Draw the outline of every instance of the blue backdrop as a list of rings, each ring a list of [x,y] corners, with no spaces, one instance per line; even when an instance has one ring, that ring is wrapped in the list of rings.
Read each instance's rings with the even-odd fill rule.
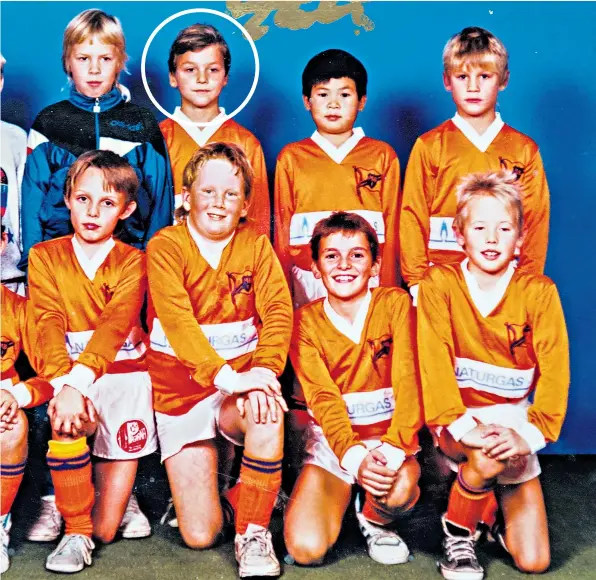
[[[488,28],[503,40],[510,53],[511,82],[500,97],[499,108],[505,121],[535,139],[541,148],[551,190],[551,233],[546,273],[557,282],[565,309],[571,345],[572,377],[568,415],[560,441],[547,450],[559,453],[596,453],[596,352],[595,348],[596,316],[593,287],[596,281],[593,239],[596,216],[596,37],[586,25],[596,20],[596,3],[476,2],[368,2],[364,4],[326,3],[249,2],[228,4],[234,15],[254,33],[262,72],[256,94],[236,119],[254,132],[263,144],[269,170],[273,172],[276,155],[285,144],[312,134],[313,124],[301,101],[301,71],[309,58],[325,48],[336,47],[352,52],[365,63],[369,73],[369,101],[359,120],[367,134],[389,142],[396,150],[404,168],[416,137],[454,114],[452,101],[442,86],[441,50],[449,36],[467,26],[476,25]],[[2,97],[2,118],[28,130],[36,114],[47,105],[66,97],[68,85],[60,63],[62,32],[69,20],[82,10],[96,6],[120,17],[127,39],[129,73],[120,80],[132,90],[133,100],[159,113],[147,97],[141,81],[140,65],[143,48],[151,32],[166,18],[179,11],[199,7],[227,11],[226,2],[25,2],[2,4],[2,52],[7,60],[5,88]],[[256,69],[250,47],[233,25],[218,17],[190,15],[170,23],[157,35],[148,52],[147,72],[153,93],[168,111],[178,105],[178,93],[169,87],[167,75],[167,50],[178,30],[194,22],[210,22],[220,28],[230,45],[233,59],[230,82],[221,102],[230,112],[246,97]]]

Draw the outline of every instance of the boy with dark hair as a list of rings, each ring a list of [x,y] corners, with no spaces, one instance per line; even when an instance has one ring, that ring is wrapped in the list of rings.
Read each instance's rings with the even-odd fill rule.
[[[170,86],[179,90],[181,98],[181,106],[177,107],[173,115],[176,120],[166,119],[160,125],[168,149],[173,173],[176,209],[182,204],[183,174],[185,167],[198,149],[211,142],[231,142],[241,147],[249,159],[254,175],[251,207],[248,214],[249,223],[257,233],[270,236],[270,201],[265,161],[261,145],[251,132],[226,116],[224,109],[219,107],[219,95],[227,83],[231,62],[230,50],[224,38],[214,26],[203,24],[195,24],[180,31],[170,50],[168,61]]]
[[[509,79],[508,54],[502,42],[488,31],[478,27],[468,27],[450,39],[443,52],[444,75],[443,80],[446,90],[451,92],[457,111],[454,117],[421,136],[416,142],[410,155],[406,172],[400,218],[400,262],[404,278],[416,303],[417,286],[428,266],[461,262],[465,257],[452,230],[457,202],[455,192],[461,177],[474,172],[506,170],[516,176],[522,191],[526,229],[524,246],[519,253],[519,268],[534,274],[543,274],[547,251],[550,203],[548,187],[541,157],[536,143],[527,136],[505,124],[496,110],[498,93],[506,88]]]

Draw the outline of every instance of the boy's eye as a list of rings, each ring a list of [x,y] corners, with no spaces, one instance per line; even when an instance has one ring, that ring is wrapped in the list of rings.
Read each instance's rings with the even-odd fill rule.
[[[105,57],[102,57],[104,61],[109,62],[112,60],[112,57],[108,56],[103,56]]]
[[[212,67],[211,69],[210,67],[210,72],[216,73],[219,72],[219,68],[217,67]]]
[[[485,229],[484,226],[476,226],[475,225],[474,230],[479,231],[481,231]]]
[[[115,205],[113,201],[109,200],[104,200],[104,202],[103,202],[106,207],[111,207]]]
[[[316,96],[323,98],[327,96],[329,94],[326,92],[320,92],[316,94],[318,95]]]
[[[325,254],[324,258],[327,260],[334,260],[337,258],[337,254],[332,252],[329,252]]]
[[[351,255],[355,258],[360,259],[364,257],[364,254],[361,252],[355,252]]]
[[[80,195],[76,197],[76,200],[83,203],[87,201],[87,196],[81,195]]]
[[[186,67],[182,70],[185,72],[190,73],[194,72],[194,67]]]
[[[77,58],[77,60],[82,62],[88,59],[86,58],[88,57],[82,56],[81,56]]]
[[[238,197],[238,193],[234,191],[227,191],[226,194],[226,196],[230,198],[234,198]]]

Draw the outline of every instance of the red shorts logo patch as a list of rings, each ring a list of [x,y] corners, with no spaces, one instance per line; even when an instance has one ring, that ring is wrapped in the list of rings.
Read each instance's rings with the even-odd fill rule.
[[[148,437],[148,431],[146,426],[142,420],[132,420],[131,421],[127,421],[121,425],[117,433],[117,442],[121,449],[126,452],[132,454],[140,452],[146,445]]]

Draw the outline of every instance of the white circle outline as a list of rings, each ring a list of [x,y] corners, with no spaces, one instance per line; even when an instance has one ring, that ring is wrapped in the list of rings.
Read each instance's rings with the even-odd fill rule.
[[[249,33],[242,25],[229,15],[213,9],[201,8],[195,8],[181,11],[172,15],[160,23],[151,34],[146,43],[142,54],[141,67],[141,74],[143,85],[148,96],[156,108],[167,117],[178,123],[200,127],[204,127],[213,125],[220,122],[215,120],[208,122],[193,122],[175,118],[160,105],[153,95],[148,85],[146,73],[146,57],[151,43],[159,31],[167,24],[178,17],[194,13],[206,13],[223,17],[239,28],[251,46],[255,62],[255,73],[253,82],[250,91],[242,103],[231,113],[226,115],[226,119],[231,119],[241,111],[248,103],[252,97],[256,89],[258,82],[260,70],[260,63],[257,49],[253,40]]]

